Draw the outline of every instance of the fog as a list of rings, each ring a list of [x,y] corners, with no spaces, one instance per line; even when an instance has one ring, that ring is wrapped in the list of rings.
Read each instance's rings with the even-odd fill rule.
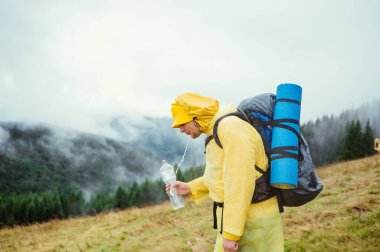
[[[50,171],[57,176],[64,176],[68,183],[73,183],[89,195],[93,192],[98,192],[110,190],[115,190],[119,185],[128,186],[135,182],[141,182],[147,179],[158,179],[159,175],[160,159],[147,151],[128,143],[86,133],[55,127],[49,127],[40,125],[1,123],[0,128],[1,154],[2,154],[14,160],[32,160],[39,164],[48,166]]]

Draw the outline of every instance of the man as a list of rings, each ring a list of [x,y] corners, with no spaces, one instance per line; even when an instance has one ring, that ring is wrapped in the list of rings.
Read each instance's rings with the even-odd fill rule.
[[[255,180],[262,175],[255,170],[255,165],[266,171],[268,167],[268,162],[263,143],[259,134],[251,125],[235,116],[229,116],[220,121],[218,128],[218,136],[223,148],[219,147],[213,139],[206,145],[206,166],[203,176],[188,183],[178,181],[172,184],[178,193],[184,195],[189,194],[190,198],[199,203],[209,197],[214,201],[214,227],[219,231],[213,251],[271,251],[284,251],[284,242],[281,217],[275,196],[263,202],[252,204],[251,200],[255,187]],[[236,108],[229,106],[220,110],[218,100],[192,93],[186,93],[177,97],[171,107],[174,128],[179,128],[181,133],[185,133],[193,138],[197,138],[202,134],[209,136],[213,135],[213,130],[216,120],[226,114],[235,112]]]

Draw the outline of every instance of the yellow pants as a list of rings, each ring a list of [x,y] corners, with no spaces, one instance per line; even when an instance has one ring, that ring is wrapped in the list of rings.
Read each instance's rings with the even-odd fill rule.
[[[278,208],[276,196],[263,202],[251,205],[245,226],[243,235],[238,242],[239,246],[239,251],[244,252],[284,252],[284,238],[283,233],[282,218]],[[223,239],[220,233],[221,215],[222,208],[218,207],[217,211],[218,233],[214,248],[214,252],[224,252],[222,245]]]

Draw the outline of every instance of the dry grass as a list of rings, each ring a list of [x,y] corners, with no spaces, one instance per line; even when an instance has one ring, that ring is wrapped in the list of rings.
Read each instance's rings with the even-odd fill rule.
[[[290,209],[286,209],[284,216],[286,247],[288,251],[380,251],[379,243],[380,237],[380,154],[372,157],[347,162],[343,162],[327,166],[319,169],[318,172],[324,183],[324,189],[317,199],[304,206]]]
[[[198,206],[188,201],[185,209],[173,211],[168,203],[142,208],[135,208],[124,211],[104,213],[90,217],[83,217],[66,220],[56,220],[45,223],[13,228],[0,229],[0,251],[131,251],[212,251],[215,233],[212,229],[212,215],[211,202]],[[286,208],[284,215],[284,228],[287,251],[380,251],[379,245],[380,241],[380,154],[373,157],[331,165],[317,170],[325,185],[325,189],[317,199],[304,206],[296,208]]]
[[[186,211],[173,211],[168,203],[144,208],[136,208],[123,211],[104,213],[91,217],[83,217],[66,220],[56,220],[45,223],[4,229],[0,230],[0,251],[99,251],[208,251],[212,248],[213,242],[212,235],[207,233],[213,223],[209,209],[206,205],[199,208],[191,202],[187,202]],[[199,218],[192,218],[193,213],[198,214]],[[191,220],[197,219],[196,223]],[[205,238],[209,235],[209,239]]]

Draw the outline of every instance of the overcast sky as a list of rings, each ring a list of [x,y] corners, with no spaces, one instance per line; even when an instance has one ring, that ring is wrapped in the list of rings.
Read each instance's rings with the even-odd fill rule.
[[[24,121],[43,122],[85,130],[94,131],[98,124],[113,116],[134,115],[170,116],[170,104],[176,95],[185,92],[195,92],[219,99],[221,104],[238,104],[242,99],[266,92],[275,92],[278,84],[286,82],[297,83],[303,87],[301,121],[314,120],[319,116],[337,114],[343,110],[353,108],[379,97],[380,63],[380,1],[374,0],[273,1],[236,0],[232,1],[189,0],[87,1],[34,1],[0,0],[0,121]]]

